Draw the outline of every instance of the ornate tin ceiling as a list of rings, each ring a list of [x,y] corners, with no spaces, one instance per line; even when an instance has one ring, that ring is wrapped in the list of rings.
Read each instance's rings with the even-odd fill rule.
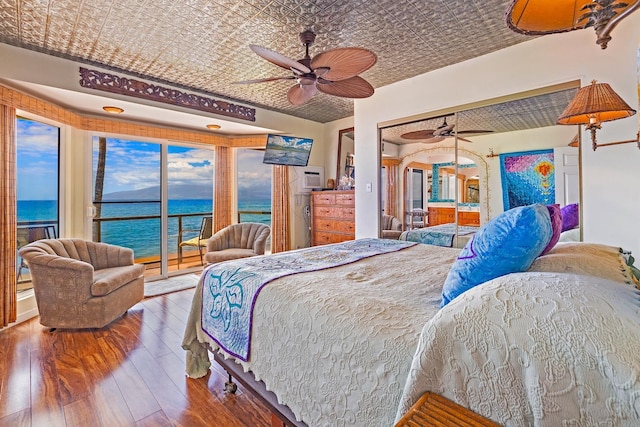
[[[299,40],[299,33],[306,29],[312,29],[318,36],[309,51],[312,57],[325,50],[340,47],[364,47],[377,53],[378,63],[361,75],[376,88],[513,45],[530,38],[508,30],[504,20],[504,14],[510,0],[353,0],[243,0],[0,0],[0,42],[104,67],[173,85],[323,123],[353,115],[353,100],[318,93],[310,102],[296,107],[287,103],[286,94],[291,82],[283,81],[246,85],[232,84],[237,81],[288,75],[287,71],[260,58],[249,49],[250,43],[263,46],[296,60],[304,57],[304,47]]]

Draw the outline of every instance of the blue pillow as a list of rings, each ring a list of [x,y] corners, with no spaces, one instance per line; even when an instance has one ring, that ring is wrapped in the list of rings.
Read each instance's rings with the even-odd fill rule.
[[[504,212],[487,223],[475,234],[462,250],[456,261],[451,268],[443,286],[441,308],[459,295],[476,286],[487,281],[510,273],[526,271],[549,243],[553,233],[549,211],[544,204],[535,204],[526,206],[517,207]]]

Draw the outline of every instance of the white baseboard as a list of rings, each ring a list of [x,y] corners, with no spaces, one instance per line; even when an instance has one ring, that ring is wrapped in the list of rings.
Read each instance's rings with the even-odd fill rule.
[[[23,312],[20,313],[17,317],[17,319],[15,323],[16,324],[26,321],[34,317],[38,316],[39,313],[37,308],[33,308],[33,309]]]
[[[39,315],[38,308],[34,308],[23,312],[21,312],[17,315],[17,319],[16,322],[8,324],[5,328],[0,328],[0,332],[1,331],[19,324],[26,321]]]

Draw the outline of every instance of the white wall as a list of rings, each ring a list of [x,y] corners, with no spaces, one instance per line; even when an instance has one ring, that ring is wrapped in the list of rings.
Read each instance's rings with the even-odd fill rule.
[[[358,182],[371,182],[375,190],[369,194],[362,185],[356,185],[356,234],[358,238],[378,235],[378,219],[369,212],[379,211],[378,193],[379,155],[377,139],[377,123],[573,80],[580,79],[583,86],[593,79],[610,84],[622,98],[637,109],[638,103],[637,87],[638,83],[637,61],[640,33],[640,14],[635,13],[619,24],[612,33],[613,39],[605,51],[596,44],[593,28],[536,38],[506,49],[377,89],[372,97],[355,101],[356,156],[355,165],[358,175]],[[587,241],[618,245],[640,255],[640,229],[637,225],[637,212],[640,205],[640,151],[634,143],[601,148],[594,152],[588,147],[583,147],[583,183],[584,239]],[[605,123],[597,135],[600,143],[634,138],[638,130],[638,117]],[[589,136],[583,132],[583,140]]]

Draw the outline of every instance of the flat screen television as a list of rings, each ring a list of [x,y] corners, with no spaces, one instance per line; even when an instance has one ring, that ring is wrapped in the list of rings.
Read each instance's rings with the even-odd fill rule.
[[[267,137],[266,147],[262,163],[271,164],[293,166],[307,166],[313,142],[312,139],[288,136],[269,134]]]

